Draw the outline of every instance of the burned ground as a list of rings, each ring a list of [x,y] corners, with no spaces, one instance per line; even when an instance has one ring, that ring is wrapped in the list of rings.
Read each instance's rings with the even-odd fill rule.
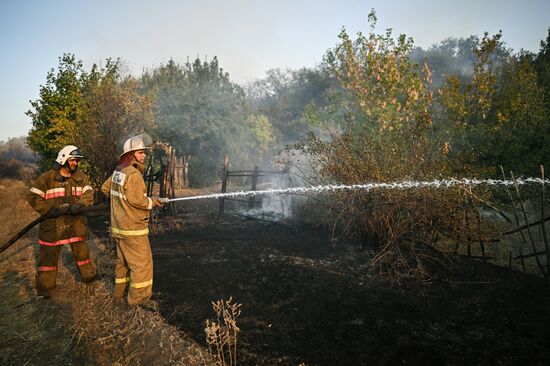
[[[155,295],[161,306],[161,313],[167,321],[204,344],[204,320],[215,317],[210,302],[231,297],[242,306],[242,314],[238,320],[240,330],[238,352],[239,365],[284,365],[439,364],[457,365],[472,364],[547,364],[550,360],[550,336],[547,331],[550,320],[550,291],[546,283],[540,278],[481,262],[463,261],[434,270],[432,279],[428,284],[404,283],[398,286],[383,278],[371,276],[367,270],[368,252],[359,250],[348,243],[332,241],[322,229],[305,226],[282,225],[249,219],[195,207],[184,207],[185,212],[176,219],[161,219],[158,225],[160,233],[151,238],[155,265]]]
[[[3,364],[40,364],[39,359],[56,360],[65,364],[169,364],[204,365],[204,341],[204,321],[215,317],[210,301],[232,298],[242,305],[242,315],[237,319],[240,330],[237,356],[239,365],[297,365],[430,364],[463,365],[467,364],[544,365],[550,362],[548,326],[550,322],[550,293],[548,285],[540,278],[481,262],[460,261],[443,268],[434,267],[430,283],[404,282],[399,286],[368,271],[369,251],[361,251],[351,243],[331,240],[323,229],[304,225],[284,225],[248,219],[230,214],[218,214],[215,200],[182,205],[178,218],[161,217],[156,224],[157,234],[151,237],[155,270],[154,295],[160,304],[160,314],[111,308],[114,256],[112,244],[106,237],[106,218],[91,219],[94,236],[90,241],[102,280],[91,288],[77,282],[72,263],[63,264],[59,284],[63,291],[61,305],[34,298],[35,247],[30,246],[36,232],[5,252],[2,258],[0,332]],[[0,211],[5,236],[35,217],[22,200],[17,200],[16,216],[9,214],[16,206],[4,206]]]

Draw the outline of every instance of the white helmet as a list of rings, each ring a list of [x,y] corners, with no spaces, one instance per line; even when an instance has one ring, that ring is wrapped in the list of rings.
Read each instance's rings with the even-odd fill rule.
[[[73,145],[67,145],[60,150],[57,157],[55,161],[62,166],[65,164],[68,159],[80,159],[84,158],[77,147]]]
[[[153,141],[149,135],[144,133],[130,138],[126,140],[123,146],[123,153],[119,157],[119,159],[125,154],[132,151],[143,150],[147,149],[149,144],[150,146]]]

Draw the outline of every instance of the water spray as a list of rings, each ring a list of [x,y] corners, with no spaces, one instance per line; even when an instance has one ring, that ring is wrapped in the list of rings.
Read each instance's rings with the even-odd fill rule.
[[[429,181],[405,181],[386,183],[375,183],[344,185],[338,184],[320,185],[307,187],[278,188],[265,190],[247,191],[241,191],[226,193],[220,193],[174,198],[161,198],[159,202],[164,203],[191,200],[243,197],[266,194],[292,194],[315,193],[320,193],[336,191],[348,191],[361,190],[368,192],[375,189],[396,190],[402,190],[422,188],[436,189],[453,187],[458,186],[509,186],[524,185],[533,183],[544,184],[550,184],[550,179],[534,178],[528,178],[520,178],[513,180],[475,179],[464,178],[460,179],[455,178]]]

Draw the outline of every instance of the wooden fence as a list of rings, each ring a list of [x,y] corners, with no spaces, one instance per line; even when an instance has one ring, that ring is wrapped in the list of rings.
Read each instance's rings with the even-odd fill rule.
[[[157,143],[146,163],[146,167],[143,174],[147,187],[147,196],[157,196],[162,197],[175,198],[175,190],[185,187],[187,183],[187,166],[188,158],[176,156],[176,149],[164,143]],[[175,206],[172,204],[168,204],[167,209],[172,215],[176,215]]]
[[[227,193],[228,186],[231,182],[231,178],[250,178],[250,191],[256,191],[259,179],[262,177],[279,175],[288,173],[286,170],[278,171],[262,171],[256,166],[253,170],[227,171],[227,160],[225,160],[222,175],[221,193]],[[247,203],[249,210],[259,205],[261,206],[262,202],[257,196],[251,196],[247,199],[231,198],[219,198],[219,212],[222,213],[225,211],[225,201],[233,201]]]
[[[519,233],[520,244],[515,255],[511,250],[508,254],[508,266],[512,267],[514,261],[519,261],[522,271],[526,271],[525,259],[534,259],[537,268],[541,276],[545,278],[550,282],[550,247],[546,224],[550,219],[545,210],[546,201],[545,192],[546,188],[545,183],[544,167],[541,165],[542,181],[540,188],[540,210],[536,218],[529,217],[524,202],[525,200],[517,184],[511,189],[505,186],[505,190],[509,200],[513,216],[507,215],[493,206],[483,202],[487,206],[494,210],[510,224],[516,227],[501,234],[503,237]],[[465,206],[464,221],[464,227],[467,234],[465,238],[458,237],[455,250],[458,250],[460,241],[466,244],[466,256],[473,259],[480,259],[484,262],[494,259],[486,255],[485,245],[490,242],[495,243],[500,241],[499,239],[485,240],[481,234],[481,222],[479,212],[468,208],[476,207],[471,199]],[[472,246],[477,242],[481,255],[477,256],[472,254]],[[504,180],[506,178],[503,171]]]

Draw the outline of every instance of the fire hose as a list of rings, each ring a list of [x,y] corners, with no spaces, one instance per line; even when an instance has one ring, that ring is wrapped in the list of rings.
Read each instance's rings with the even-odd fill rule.
[[[109,204],[100,205],[85,207],[80,207],[78,212],[71,212],[70,206],[55,210],[51,210],[47,213],[38,217],[27,225],[13,236],[13,237],[0,247],[0,254],[2,253],[12,245],[35,226],[47,219],[55,218],[64,215],[77,215],[84,214],[84,215],[96,212],[106,211],[110,208]],[[170,202],[168,198],[161,198],[157,201],[162,204],[165,204]]]
[[[16,242],[21,237],[35,226],[40,223],[47,219],[55,218],[59,216],[73,214],[89,214],[94,212],[107,211],[111,207],[107,204],[108,205],[99,205],[87,207],[83,207],[79,208],[78,213],[71,213],[70,206],[64,208],[49,212],[41,216],[34,220],[22,229],[9,240],[4,244],[0,248],[0,254],[3,252]]]

